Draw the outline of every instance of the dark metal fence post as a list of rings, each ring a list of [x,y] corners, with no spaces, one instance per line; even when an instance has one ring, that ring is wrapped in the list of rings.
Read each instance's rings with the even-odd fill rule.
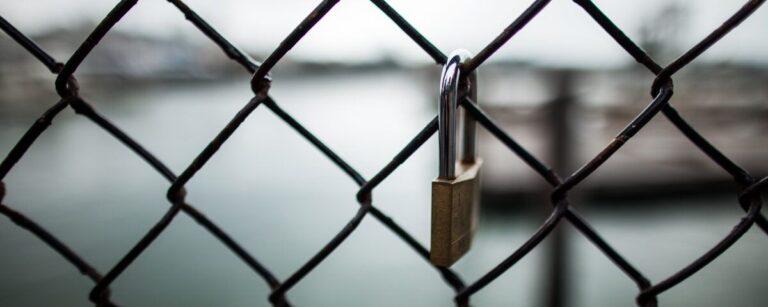
[[[549,153],[551,158],[553,169],[559,173],[570,173],[574,164],[573,157],[576,152],[572,122],[574,109],[573,88],[574,72],[567,70],[554,70],[549,73],[547,81],[553,94],[552,98],[546,107],[549,120]],[[545,264],[548,276],[545,287],[545,298],[546,306],[553,307],[561,307],[570,305],[569,287],[567,283],[569,251],[567,236],[565,225],[561,224],[550,235],[548,253]],[[569,199],[573,200],[575,196],[571,195]]]

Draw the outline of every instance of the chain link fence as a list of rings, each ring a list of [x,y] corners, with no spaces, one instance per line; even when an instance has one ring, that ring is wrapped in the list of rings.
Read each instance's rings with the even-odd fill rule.
[[[118,262],[103,274],[42,226],[1,202],[7,191],[0,183],[0,212],[16,224],[34,234],[95,283],[88,297],[96,306],[114,306],[118,304],[110,295],[109,287],[173,221],[180,212],[187,214],[219,240],[266,282],[272,290],[267,300],[276,306],[291,306],[287,294],[353,233],[364,218],[371,215],[406,243],[429,265],[429,250],[373,204],[372,191],[425,143],[439,129],[436,116],[386,165],[370,179],[366,178],[280,107],[269,94],[271,79],[268,72],[340,1],[326,0],[317,5],[265,60],[259,63],[237,48],[180,0],[168,0],[199,30],[222,49],[225,55],[253,74],[251,85],[254,96],[178,176],[150,152],[103,116],[78,94],[78,82],[74,75],[81,63],[112,28],[137,4],[138,0],[121,0],[106,16],[65,63],[57,61],[6,20],[0,17],[0,28],[56,75],[55,87],[60,99],[37,120],[21,138],[0,165],[0,179],[4,178],[61,111],[70,108],[93,122],[124,144],[171,183],[166,196],[171,204],[167,211]],[[748,1],[734,14],[697,44],[666,66],[657,63],[626,35],[590,0],[573,0],[631,56],[656,77],[650,88],[651,102],[598,154],[570,176],[561,176],[519,144],[498,125],[492,117],[466,96],[459,103],[471,116],[551,185],[551,211],[546,219],[529,239],[500,263],[477,280],[466,282],[451,268],[433,267],[454,292],[457,306],[469,306],[471,298],[513,266],[546,238],[559,223],[566,221],[582,234],[637,286],[639,292],[635,300],[638,306],[658,306],[657,296],[684,281],[710,263],[737,241],[754,223],[768,235],[768,222],[760,212],[762,204],[760,193],[768,184],[768,178],[755,178],[712,145],[676,111],[672,104],[674,74],[689,64],[758,9],[766,1],[756,0]],[[280,279],[204,214],[185,201],[185,185],[221,147],[247,117],[260,105],[267,108],[300,134],[334,163],[360,187],[356,195],[360,206],[346,225],[319,251],[287,278]],[[666,279],[652,282],[598,234],[572,206],[568,198],[568,192],[585,180],[659,113],[671,121],[678,130],[716,164],[730,175],[740,188],[736,199],[745,214],[725,236],[704,254]],[[534,2],[491,42],[461,68],[463,73],[470,73],[479,67],[549,4],[551,0],[539,0]],[[394,9],[383,0],[370,1],[439,65],[446,62],[446,54],[437,48]]]

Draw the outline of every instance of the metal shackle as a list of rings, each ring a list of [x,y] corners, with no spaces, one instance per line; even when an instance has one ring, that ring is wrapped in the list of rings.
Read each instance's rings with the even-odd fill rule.
[[[456,132],[457,116],[459,99],[466,97],[477,103],[477,83],[475,71],[466,76],[461,76],[461,65],[470,58],[470,53],[462,48],[450,54],[441,74],[440,85],[440,91],[438,100],[439,174],[440,179],[455,179],[456,149]],[[476,154],[476,128],[475,121],[465,113],[463,119],[463,136],[461,161],[465,163],[474,163]]]

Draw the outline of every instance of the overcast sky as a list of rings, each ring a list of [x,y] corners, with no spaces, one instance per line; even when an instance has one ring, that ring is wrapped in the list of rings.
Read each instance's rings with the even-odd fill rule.
[[[508,59],[532,61],[542,64],[577,66],[595,66],[623,64],[632,60],[597,25],[577,4],[567,0],[554,0],[543,12],[505,46],[492,59]],[[429,63],[430,59],[372,4],[365,0],[343,0],[291,51],[291,56],[310,60],[365,61],[389,55],[408,63]],[[456,48],[464,48],[476,53],[528,6],[531,1],[489,0],[392,0],[388,2],[437,46],[447,52]],[[188,4],[237,45],[252,50],[271,50],[320,1],[299,0],[271,1],[263,0],[187,0]],[[722,0],[671,1],[667,0],[594,1],[633,38],[639,38],[639,27],[653,18],[668,3],[679,3],[688,9],[680,34],[679,47],[690,46],[702,38],[741,6],[744,1]],[[103,0],[47,0],[15,1],[0,1],[0,14],[26,32],[30,33],[102,18],[117,1]],[[749,61],[768,62],[768,6],[767,4],[703,56],[704,60]],[[117,25],[118,29],[163,36],[180,34],[192,38],[202,37],[171,4],[161,0],[140,0],[136,7]]]

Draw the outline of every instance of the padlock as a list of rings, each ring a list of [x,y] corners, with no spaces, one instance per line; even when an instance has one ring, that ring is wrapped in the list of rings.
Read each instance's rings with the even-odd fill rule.
[[[469,51],[457,50],[450,55],[442,70],[438,103],[439,175],[432,183],[431,234],[431,242],[430,259],[433,264],[443,267],[449,267],[458,260],[470,249],[477,223],[480,197],[480,183],[479,176],[482,160],[476,156],[476,129],[474,120],[464,112],[462,126],[463,134],[461,159],[456,160],[456,139],[458,104],[461,98],[468,97],[477,103],[477,83],[474,71],[467,76],[461,76],[461,65],[469,59]]]

